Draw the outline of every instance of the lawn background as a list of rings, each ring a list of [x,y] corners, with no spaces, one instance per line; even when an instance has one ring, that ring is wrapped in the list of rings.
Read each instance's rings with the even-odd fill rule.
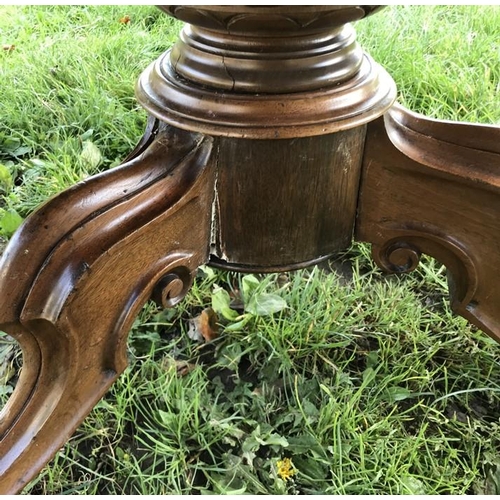
[[[448,310],[445,268],[427,257],[410,276],[385,276],[373,265],[367,245],[355,245],[326,266],[254,279],[203,268],[189,296],[174,310],[160,311],[151,303],[144,308],[130,335],[130,366],[46,469],[24,491],[33,494],[309,493],[342,494],[433,494],[500,493],[499,423],[500,411],[499,346]],[[133,88],[139,73],[174,42],[181,25],[150,6],[0,6],[0,112],[0,234],[5,242],[18,222],[48,197],[90,175],[117,165],[141,137],[147,118],[134,99]],[[358,38],[368,52],[391,73],[398,86],[400,102],[412,109],[437,118],[500,124],[500,8],[495,6],[395,6],[357,24]],[[241,329],[222,317],[220,336],[210,344],[197,343],[188,337],[189,324],[224,289],[237,301],[249,302],[241,291],[246,288],[256,295],[277,294],[288,307],[270,316],[253,315]],[[0,340],[0,394],[5,402],[17,378],[21,355],[5,335]],[[279,461],[290,457],[295,473],[288,481],[280,477]]]

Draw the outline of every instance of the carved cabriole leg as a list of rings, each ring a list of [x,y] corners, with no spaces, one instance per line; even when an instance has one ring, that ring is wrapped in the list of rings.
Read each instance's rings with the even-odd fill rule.
[[[396,105],[384,117],[368,125],[356,233],[356,239],[373,244],[373,255],[378,264],[387,272],[404,272],[413,270],[418,264],[420,253],[430,254],[448,267],[452,309],[500,342],[500,284],[498,280],[500,265],[500,127],[431,120]]]
[[[22,345],[24,364],[18,386],[0,415],[0,492],[16,493],[39,471],[71,434],[126,366],[126,337],[135,317],[146,300],[152,295],[169,307],[176,304],[189,289],[195,269],[208,259],[214,178],[211,138],[162,125],[152,129],[135,151],[135,156],[122,166],[89,179],[62,193],[44,205],[28,219],[9,244],[0,263],[0,329],[12,335]]]

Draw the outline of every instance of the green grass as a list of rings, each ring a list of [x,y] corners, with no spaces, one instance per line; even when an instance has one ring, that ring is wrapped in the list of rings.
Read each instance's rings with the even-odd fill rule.
[[[130,337],[130,366],[64,447],[24,492],[35,494],[187,494],[191,493],[348,494],[433,494],[500,493],[500,400],[499,345],[450,312],[446,294],[446,269],[427,257],[412,275],[384,276],[372,263],[367,245],[355,245],[327,266],[278,275],[260,276],[253,296],[278,295],[287,307],[271,315],[250,314],[243,326],[221,317],[221,335],[208,345],[195,342],[188,335],[190,321],[211,304],[219,286],[231,292],[234,300],[250,304],[242,276],[203,268],[189,295],[176,309],[163,311],[148,303],[136,322]],[[144,67],[170,46],[181,26],[151,6],[0,7],[0,37],[3,45],[15,44],[15,50],[0,52],[0,164],[1,212],[26,216],[42,201],[90,174],[119,164],[141,136],[146,117],[133,98],[134,82]],[[438,118],[500,123],[499,7],[413,7],[392,7],[358,24],[358,39],[372,56],[387,68],[397,82],[401,102],[412,109]],[[6,336],[0,342],[0,394],[4,401],[15,382],[20,360]],[[278,476],[278,460],[290,457],[296,472],[287,482]],[[118,23],[125,14],[132,18],[129,24]],[[11,234],[4,228],[4,240]]]

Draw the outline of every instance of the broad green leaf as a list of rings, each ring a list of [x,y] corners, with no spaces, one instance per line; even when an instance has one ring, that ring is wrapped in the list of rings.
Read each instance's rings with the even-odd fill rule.
[[[1,144],[0,146],[2,150],[8,153],[11,153],[20,147],[21,143],[20,139],[13,137],[7,137]]]
[[[118,446],[114,448],[114,453],[115,451],[116,456],[119,460],[123,460],[125,453],[123,449],[120,447]]]
[[[25,155],[31,152],[32,151],[31,147],[27,146],[21,146],[10,152],[11,155],[15,157],[17,157]]]
[[[375,369],[379,363],[379,360],[378,351],[370,351],[367,356],[366,361],[366,367],[371,368]]]
[[[310,401],[308,399],[304,399],[302,402],[302,408],[307,418],[308,416],[309,423],[316,421],[319,416],[320,412],[318,408]]]
[[[239,316],[238,312],[231,309],[229,303],[230,305],[230,297],[227,291],[215,285],[212,295],[212,309],[217,313],[221,315],[228,320],[233,321]]]
[[[0,191],[2,191],[6,192],[10,191],[13,185],[13,181],[11,173],[9,169],[6,165],[2,164],[0,164]]]
[[[9,209],[4,212],[0,217],[0,234],[10,237],[17,229],[21,224],[23,222],[23,218],[13,209]]]
[[[320,456],[325,454],[325,450],[318,438],[311,434],[300,434],[288,437],[288,450],[295,455],[305,453]]]
[[[209,422],[210,426],[220,429],[226,432],[226,438],[229,433],[229,435],[236,438],[240,440],[245,436],[245,432],[237,426],[233,420],[231,419],[217,420],[219,419],[212,418]]]
[[[269,316],[286,308],[287,304],[285,300],[279,296],[274,294],[253,294],[249,302],[245,305],[245,309],[247,312],[256,316]]]
[[[240,315],[240,320],[225,327],[225,331],[229,331],[229,332],[241,330],[249,321],[252,317],[252,315],[250,314],[245,314],[241,316]]]
[[[176,415],[172,413],[163,411],[164,410],[158,410],[158,415],[160,418],[162,423],[167,427],[173,427],[176,417]]]
[[[253,434],[246,438],[242,444],[242,451],[245,453],[252,452],[252,453],[256,451],[260,448],[261,444],[260,441],[256,439],[256,438]]]
[[[242,277],[242,293],[245,301],[249,301],[251,297],[260,283],[258,279],[253,275],[249,274]]]
[[[323,448],[320,443],[316,437],[310,434],[300,434],[295,436],[291,436],[288,440],[290,448],[292,449],[294,454],[298,454],[305,453],[313,451],[320,453],[324,453]]]
[[[256,457],[256,453],[252,452],[254,451],[247,450],[245,451],[243,451],[241,456],[250,466],[253,470],[253,462]]]
[[[89,129],[80,136],[80,138],[82,141],[86,141],[90,139],[91,139],[92,135],[93,135],[94,131],[93,129]]]
[[[10,155],[15,157],[22,156],[26,154],[31,153],[31,148],[28,146],[22,146],[20,140],[16,137],[7,137],[0,145],[0,151],[4,152]]]
[[[278,434],[274,433],[262,438],[258,436],[255,436],[256,440],[262,445],[266,445],[270,446],[272,445],[276,445],[284,447],[288,447],[289,443],[287,439],[282,436]]]
[[[213,279],[215,278],[215,274],[214,270],[210,267],[206,265],[202,265],[198,267],[198,270],[204,274],[208,279]]]
[[[5,396],[10,394],[13,392],[13,388],[11,386],[7,385],[3,386],[4,385],[0,385],[0,396]]]
[[[275,446],[288,447],[290,442],[284,437],[271,431],[272,427],[266,428],[266,424],[260,424],[252,431],[251,435],[246,438],[242,445],[242,451],[254,454],[262,446],[269,446],[273,447]]]
[[[7,153],[12,156],[16,157],[24,155],[31,152],[31,148],[28,146],[22,146],[20,139],[11,137],[4,140],[0,145],[0,150]]]
[[[302,455],[294,455],[293,460],[294,465],[296,469],[300,472],[303,477],[309,478],[315,481],[324,481],[331,473],[330,468],[323,463],[313,458]]]
[[[367,367],[363,372],[363,382],[366,386],[367,385],[375,378],[376,373],[374,369],[370,367]]]
[[[100,151],[98,147],[94,143],[90,141],[83,141],[83,148],[80,156],[84,163],[86,167],[90,170],[92,170],[98,167],[102,160],[102,156]]]
[[[428,396],[430,395],[435,396],[434,392],[412,392],[406,388],[397,386],[389,387],[385,390],[386,395],[386,399],[390,402],[395,402],[404,400],[410,398],[414,398],[424,396]]]
[[[404,494],[419,495],[426,495],[427,493],[424,483],[420,480],[412,476],[403,476],[401,480],[404,490],[400,493]]]
[[[412,396],[412,392],[406,388],[397,386],[392,386],[394,387],[388,387],[386,390],[387,396],[389,401],[391,402],[395,402],[404,400]]]
[[[44,161],[38,158],[32,158],[29,160],[29,164],[38,169],[43,169],[47,168],[47,163]]]

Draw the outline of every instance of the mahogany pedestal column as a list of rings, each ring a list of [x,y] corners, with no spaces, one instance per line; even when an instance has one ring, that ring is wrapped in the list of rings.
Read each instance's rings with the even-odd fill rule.
[[[372,243],[375,261],[389,273],[414,270],[421,253],[433,255],[450,270],[450,290],[453,309],[499,341],[500,287],[496,278],[500,265],[500,128],[429,120],[394,104],[396,89],[391,77],[359,48],[350,23],[378,9],[372,6],[162,7],[169,14],[187,22],[177,44],[144,72],[137,85],[137,98],[152,116],[143,140],[120,167],[95,176],[58,195],[39,208],[14,235],[0,262],[0,328],[18,340],[23,350],[23,368],[17,388],[0,415],[0,493],[16,493],[33,478],[62,445],[126,366],[126,337],[136,315],[150,296],[168,308],[182,300],[199,265],[206,262],[228,269],[263,272],[296,269],[325,259],[349,246],[353,238]]]

